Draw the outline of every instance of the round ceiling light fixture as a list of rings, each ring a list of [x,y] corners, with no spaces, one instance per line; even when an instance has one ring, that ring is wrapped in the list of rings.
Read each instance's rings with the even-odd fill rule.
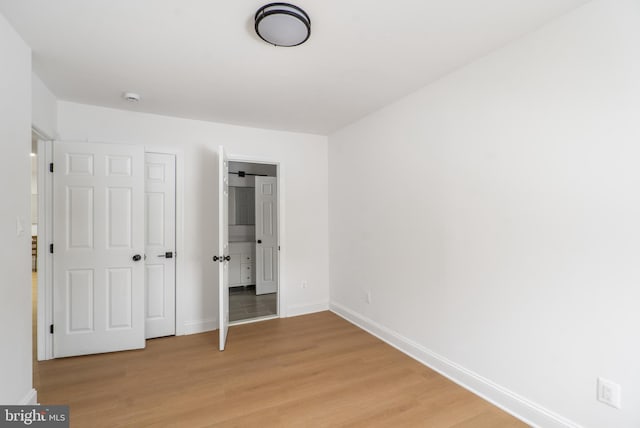
[[[299,45],[303,43],[309,38],[311,31],[311,26],[310,19],[306,12],[297,6],[286,3],[271,3],[259,8],[255,15],[255,30],[259,37],[266,42],[277,46],[290,47]]]

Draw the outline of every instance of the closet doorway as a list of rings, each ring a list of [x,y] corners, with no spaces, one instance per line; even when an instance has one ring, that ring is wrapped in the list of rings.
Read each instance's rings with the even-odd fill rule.
[[[138,145],[82,142],[42,141],[38,148],[38,171],[45,172],[38,175],[38,239],[47,244],[38,246],[38,360],[44,360],[62,357],[143,348],[147,339],[177,334],[176,277],[181,266],[175,258],[182,250],[181,233],[177,228],[182,218],[182,201],[178,189],[180,153],[145,152],[145,147]]]
[[[229,186],[228,230],[229,244],[229,322],[235,324],[278,316],[278,259],[279,254],[278,231],[278,210],[277,165],[273,164],[244,162],[230,160],[228,180]]]

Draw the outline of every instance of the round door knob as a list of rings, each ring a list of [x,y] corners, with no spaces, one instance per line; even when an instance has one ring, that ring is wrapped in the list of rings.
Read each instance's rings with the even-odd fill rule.
[[[263,242],[261,240],[257,240],[257,243],[260,244]]]
[[[137,254],[132,257],[133,262],[134,261],[137,262],[141,260],[142,258],[142,256],[138,254]]]
[[[216,256],[213,256],[213,261],[215,262],[219,260],[219,258],[216,254]]]
[[[231,256],[229,255],[225,256],[224,259],[225,261],[229,261],[231,260]]]

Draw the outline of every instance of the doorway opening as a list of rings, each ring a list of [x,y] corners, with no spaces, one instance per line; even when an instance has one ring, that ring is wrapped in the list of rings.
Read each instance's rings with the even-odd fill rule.
[[[234,324],[268,318],[277,317],[279,313],[278,302],[279,283],[278,264],[279,253],[278,230],[278,199],[277,178],[278,168],[276,164],[229,161],[228,181],[229,185],[228,231],[229,243],[229,322]]]

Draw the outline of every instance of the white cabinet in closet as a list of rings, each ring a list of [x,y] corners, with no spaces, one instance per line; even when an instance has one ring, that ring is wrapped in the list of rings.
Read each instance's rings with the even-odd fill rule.
[[[255,284],[255,242],[231,242],[229,245],[231,259],[229,263],[229,287],[252,285]]]

